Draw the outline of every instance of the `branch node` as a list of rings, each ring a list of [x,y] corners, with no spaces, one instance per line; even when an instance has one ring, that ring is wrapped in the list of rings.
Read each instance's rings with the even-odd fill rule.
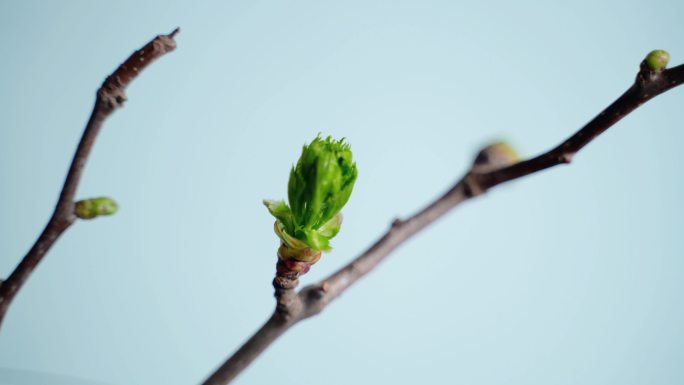
[[[573,159],[575,154],[573,153],[563,153],[561,154],[560,154],[558,159],[560,163],[570,164],[571,163]]]
[[[462,180],[462,186],[464,195],[468,198],[472,198],[483,194],[486,192],[486,188],[482,188],[477,178],[477,174],[472,172],[467,173]]]
[[[181,30],[177,28],[168,35],[159,35],[140,49],[136,51],[131,55],[109,76],[105,80],[97,93],[98,99],[98,103],[109,112],[123,105],[126,100],[125,89],[138,74],[152,62],[167,53],[172,51],[176,48],[175,35]]]
[[[274,279],[273,284],[276,288],[277,289],[290,290],[295,288],[298,284],[298,279],[293,279],[289,277],[280,276],[276,276]]]
[[[320,286],[317,286],[307,292],[307,298],[311,300],[318,301],[324,298],[326,292],[324,288]]]
[[[122,107],[127,98],[123,89],[111,87],[107,85],[103,84],[103,86],[98,90],[97,95],[97,102],[99,106],[103,111],[110,112],[117,108]]]
[[[396,218],[392,221],[391,225],[391,229],[394,230],[396,230],[403,226],[403,224],[406,222],[398,218]]]
[[[311,285],[306,287],[300,292],[298,296],[303,306],[303,311],[300,316],[303,319],[308,318],[321,313],[325,307],[327,290],[330,290],[326,286],[327,282],[321,285]]]
[[[297,296],[294,289],[298,286],[299,282],[297,278],[295,278],[278,275],[273,279],[273,284],[275,291],[274,295],[276,298],[276,312],[280,314],[289,320],[294,312],[295,304],[297,300]]]
[[[635,80],[635,84],[642,89],[651,84],[657,81],[662,78],[662,74],[663,70],[654,70],[650,68],[645,60],[641,62],[639,72],[638,72]]]

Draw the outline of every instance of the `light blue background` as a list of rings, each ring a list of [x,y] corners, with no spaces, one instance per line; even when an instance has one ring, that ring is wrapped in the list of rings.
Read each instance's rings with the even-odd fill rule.
[[[642,57],[655,47],[670,50],[673,64],[684,63],[684,3],[678,1],[484,2],[430,1],[264,1],[184,2],[2,1],[0,5],[0,276],[7,276],[31,245],[49,217],[100,83],[123,59],[154,36],[181,26],[177,50],[150,67],[128,90],[129,102],[107,122],[88,164],[78,197],[110,195],[122,206],[117,216],[75,224],[58,242],[14,301],[0,334],[0,378],[11,384],[75,384],[64,375],[112,385],[198,384],[267,318],[273,307],[271,282],[278,242],[261,198],[284,198],[289,167],[297,159],[301,145],[320,132],[349,138],[361,173],[333,250],[303,280],[303,285],[318,280],[351,260],[384,232],[394,216],[407,217],[446,190],[464,172],[480,146],[493,139],[508,139],[527,157],[560,143],[630,86]],[[684,220],[682,160],[684,87],[650,101],[580,153],[571,167],[558,167],[504,186],[459,208],[416,237],[318,317],[302,323],[282,337],[239,378],[238,384],[613,384],[672,384],[684,382]]]

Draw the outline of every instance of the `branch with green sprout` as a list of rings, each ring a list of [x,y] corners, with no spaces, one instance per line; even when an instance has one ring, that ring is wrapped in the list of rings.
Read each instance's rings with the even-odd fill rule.
[[[289,306],[287,312],[283,312],[279,302],[276,310],[261,328],[204,381],[202,385],[220,385],[230,383],[278,338],[298,322],[318,314],[352,285],[371,271],[403,243],[460,204],[484,193],[491,188],[503,183],[523,177],[557,165],[570,163],[575,154],[603,132],[644,103],[656,96],[682,84],[684,80],[684,65],[666,69],[670,54],[661,50],[654,50],[642,61],[634,83],[621,96],[574,134],[553,149],[528,160],[520,160],[514,150],[505,143],[497,143],[484,147],[477,155],[470,169],[444,194],[419,212],[405,220],[395,219],[387,232],[364,252],[341,269],[317,283],[310,285],[295,293],[293,288],[287,292]]]
[[[235,378],[279,337],[297,323],[318,314],[352,285],[371,271],[399,246],[458,205],[498,185],[560,164],[569,163],[577,152],[618,121],[652,98],[682,84],[684,80],[684,64],[668,70],[669,53],[660,50],[650,52],[642,63],[633,85],[613,103],[573,135],[556,147],[536,157],[521,161],[511,147],[504,143],[496,143],[485,147],[478,154],[468,172],[440,197],[410,218],[394,220],[388,232],[358,257],[330,276],[295,293],[299,277],[307,272],[323,252],[331,250],[330,241],[339,232],[342,221],[341,210],[349,199],[358,173],[349,146],[342,140],[316,138],[311,144],[304,146],[301,158],[291,171],[288,186],[288,201],[263,201],[276,220],[274,227],[280,242],[274,285],[277,299],[276,309],[266,323],[205,381],[205,385],[226,384]],[[170,34],[158,36],[131,56],[106,80],[98,91],[95,107],[77,149],[54,212],[47,225],[31,249],[7,279],[0,282],[0,323],[16,294],[61,234],[78,219],[90,219],[115,213],[118,206],[112,199],[104,197],[86,199],[76,202],[74,198],[87,160],[97,135],[107,117],[126,100],[124,89],[146,65],[175,48],[174,36],[178,30]]]
[[[298,278],[309,271],[310,267],[320,259],[322,252],[331,250],[330,241],[340,230],[343,216],[340,212],[349,199],[358,174],[356,165],[353,161],[351,149],[344,139],[334,140],[329,136],[324,140],[319,135],[310,144],[303,147],[301,155],[296,165],[291,169],[288,185],[288,203],[281,201],[264,200],[264,204],[276,219],[274,229],[281,242],[277,252],[278,258],[274,285],[278,311],[287,316],[294,304],[294,290],[298,284]]]

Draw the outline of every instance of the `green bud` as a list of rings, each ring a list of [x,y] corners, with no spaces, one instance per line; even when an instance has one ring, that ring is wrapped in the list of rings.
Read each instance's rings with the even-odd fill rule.
[[[661,71],[666,68],[670,58],[669,52],[662,50],[653,50],[648,54],[644,60],[647,66],[651,71],[655,71],[657,72]]]
[[[486,172],[512,165],[520,161],[520,157],[512,146],[505,142],[496,142],[485,147],[479,152],[473,164],[473,170],[477,172]]]
[[[308,145],[304,146],[300,158],[291,171],[288,184],[288,204],[283,201],[273,201],[265,200],[264,203],[272,215],[277,219],[276,232],[286,245],[295,249],[306,247],[319,251],[330,251],[330,240],[339,232],[342,220],[340,212],[350,197],[357,175],[356,165],[352,160],[352,153],[349,145],[343,139],[333,140],[330,136],[325,139],[318,136]]]
[[[92,198],[79,201],[75,203],[75,212],[76,216],[82,219],[91,219],[98,216],[109,215],[116,213],[118,209],[118,205],[113,199],[106,197],[98,197],[96,198]]]

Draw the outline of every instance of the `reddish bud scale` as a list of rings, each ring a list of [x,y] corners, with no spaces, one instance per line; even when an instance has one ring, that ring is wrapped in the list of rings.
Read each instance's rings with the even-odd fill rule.
[[[321,258],[321,252],[316,252],[311,249],[293,250],[282,243],[281,246],[278,250],[278,262],[276,267],[278,276],[285,277],[291,279],[297,279],[298,277],[307,273],[312,265],[316,263]]]

